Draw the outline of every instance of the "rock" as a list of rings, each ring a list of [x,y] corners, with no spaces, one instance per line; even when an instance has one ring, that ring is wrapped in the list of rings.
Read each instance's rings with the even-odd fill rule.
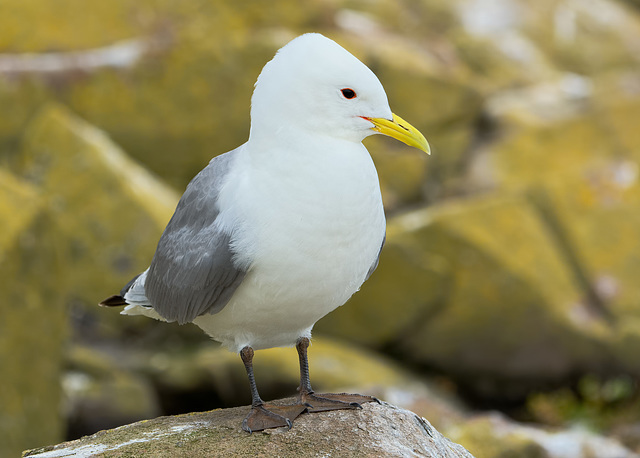
[[[640,456],[614,439],[603,437],[583,429],[548,430],[514,422],[498,414],[490,414],[477,417],[448,430],[447,434],[477,455],[490,457],[509,456],[515,456],[523,458],[589,458],[593,457],[604,458],[636,458]]]
[[[378,268],[372,276],[348,302],[319,321],[314,328],[316,332],[339,337],[373,348],[383,348],[393,343],[408,330],[412,329],[415,323],[434,313],[449,293],[449,264],[441,257],[414,250],[401,243],[390,233],[383,249]]]
[[[95,321],[101,312],[107,320],[115,320],[118,314],[96,307],[98,301],[116,292],[149,263],[162,230],[170,217],[177,201],[177,195],[151,174],[128,158],[104,133],[82,121],[59,105],[49,105],[36,115],[25,131],[22,153],[14,168],[18,174],[41,192],[54,222],[49,230],[62,242],[57,246],[66,270],[74,282],[64,291],[65,285],[58,285],[58,292],[64,294],[68,303],[78,304],[77,313],[82,314],[85,321]],[[86,268],[98,264],[101,268]]]
[[[490,91],[538,82],[551,78],[559,71],[591,75],[611,69],[632,68],[637,65],[639,60],[633,44],[640,40],[640,16],[634,10],[619,2],[599,0],[587,7],[583,4],[565,0],[544,0],[533,5],[525,0],[501,1],[476,1],[456,0],[439,5],[440,9],[437,13],[439,35],[452,45],[440,51],[446,56],[450,67],[474,80],[476,85]],[[435,13],[436,8],[430,11],[425,11],[424,15]]]
[[[427,156],[423,154],[415,154],[416,152],[406,148],[399,147],[380,138],[375,141],[368,142],[367,146],[374,160],[378,173],[383,201],[386,211],[392,211],[408,203],[422,200],[423,194],[423,184],[427,174]]]
[[[334,455],[360,457],[399,456],[418,456],[438,458],[449,457],[472,457],[463,447],[453,443],[443,436],[424,419],[409,411],[387,404],[366,403],[361,410],[336,411],[300,415],[291,430],[284,428],[251,434],[242,431],[240,425],[249,408],[244,407],[170,417],[162,417],[102,432],[74,441],[25,452],[23,456],[52,457],[106,453],[114,457],[140,455],[151,457],[170,456],[275,456],[286,457]]]
[[[528,28],[528,36],[540,46],[546,56],[557,66],[576,73],[591,75],[605,72],[612,68],[634,68],[640,61],[632,43],[640,41],[640,16],[621,2],[614,2],[603,0],[596,1],[588,8],[584,4],[561,0],[546,0],[546,12],[540,15],[528,14],[530,6],[526,1],[518,1],[525,22],[522,29]],[[554,24],[552,33],[546,33],[542,24]],[[538,28],[531,23],[538,22]]]
[[[33,186],[0,169],[0,218],[3,227],[0,233],[0,343],[0,360],[2,364],[2,388],[0,392],[0,456],[16,456],[23,448],[62,440],[64,432],[64,423],[61,413],[61,392],[59,380],[62,372],[64,345],[67,335],[67,310],[60,291],[68,281],[65,270],[61,268],[61,259],[57,248],[61,242],[59,235],[48,231],[53,221],[46,207],[45,200]]]
[[[0,104],[15,107],[13,115],[0,122],[0,150],[6,150],[34,108],[47,101],[58,100],[102,128],[137,159],[181,189],[212,156],[236,147],[247,138],[250,90],[261,67],[278,47],[301,30],[315,30],[338,39],[368,63],[382,77],[394,109],[428,134],[435,153],[428,168],[428,179],[436,189],[446,180],[446,192],[464,185],[456,181],[473,145],[485,95],[532,84],[543,84],[568,74],[595,75],[612,69],[633,69],[639,62],[633,45],[640,38],[639,15],[618,1],[598,0],[591,9],[565,0],[544,0],[536,9],[525,1],[472,1],[430,2],[414,8],[386,0],[360,6],[344,2],[320,2],[301,10],[290,0],[280,0],[265,8],[257,4],[248,11],[231,8],[198,7],[143,1],[136,3],[136,14],[130,14],[129,3],[119,0],[100,7],[78,7],[75,0],[65,0],[75,15],[53,28],[49,25],[50,6],[43,4],[30,9],[17,0],[11,0],[12,14],[0,19],[0,48],[8,50],[0,58],[0,64],[29,58],[53,58],[95,50],[116,49],[126,39],[142,57],[130,59],[131,52],[122,52],[124,64],[75,69],[54,75],[29,74],[17,76],[5,71],[6,83],[0,84]],[[414,200],[419,187],[400,184],[396,195],[394,178],[388,184],[389,204]],[[432,199],[447,193],[432,189],[426,193]],[[419,167],[412,169],[412,177],[418,175]]]
[[[161,414],[157,397],[152,381],[143,375],[119,366],[116,362],[114,356],[85,346],[73,345],[67,355],[67,369],[62,379],[62,384],[65,396],[65,412],[67,420],[67,438],[80,437],[104,429],[113,428],[127,423],[155,417]]]
[[[374,138],[365,142],[373,157],[378,168],[386,211],[392,211],[399,207],[427,199],[435,200],[444,194],[460,187],[457,178],[460,170],[465,167],[466,156],[474,137],[475,126],[480,120],[483,100],[479,93],[466,85],[433,77],[426,73],[408,72],[401,68],[394,68],[392,61],[375,70],[382,81],[391,81],[385,87],[394,110],[422,131],[430,143],[433,153],[430,157],[397,145],[388,139]],[[417,94],[421,94],[422,103],[412,103]],[[436,111],[423,108],[427,104],[439,107]]]
[[[635,422],[630,424],[624,424],[617,427],[613,432],[614,437],[626,446],[633,450],[640,455],[640,422]]]
[[[2,249],[2,258],[3,264],[6,263],[6,254],[19,237],[21,232],[29,228],[38,214],[42,212],[42,201],[36,189],[28,183],[16,177],[9,171],[4,169],[0,169],[0,190],[4,197],[0,202],[0,210],[3,216],[3,230],[0,234],[0,241]]]
[[[465,167],[466,155],[472,143],[476,126],[480,119],[484,100],[476,89],[466,84],[452,80],[447,77],[437,77],[425,71],[408,70],[390,58],[373,68],[383,83],[394,110],[422,131],[432,146],[433,154],[427,158],[412,151],[412,168],[407,174],[409,184],[413,182],[412,177],[422,170],[422,180],[412,187],[432,200],[459,186],[456,180],[460,170]],[[398,148],[390,142],[385,141],[371,149],[377,165],[381,166],[380,173],[383,190],[389,189],[398,193],[403,205],[418,200],[409,192],[407,183],[401,185],[400,178],[393,179],[393,171],[399,158],[393,156],[392,152]],[[392,211],[394,202],[386,192],[385,208]],[[379,160],[382,153],[389,159],[383,162]],[[366,144],[369,148],[374,141],[370,141]],[[425,107],[438,107],[431,109]]]
[[[0,105],[13,108],[0,122],[0,162],[20,178],[8,185],[10,200],[0,199],[0,213],[9,208],[0,236],[0,247],[12,263],[0,263],[2,304],[24,303],[73,304],[71,317],[88,327],[80,339],[137,334],[163,342],[166,336],[199,331],[115,314],[92,305],[116,290],[148,263],[159,235],[174,208],[175,193],[156,209],[145,206],[162,194],[163,185],[147,187],[143,199],[127,173],[132,162],[120,167],[99,151],[114,145],[63,109],[45,109],[30,126],[24,151],[15,148],[22,128],[45,101],[58,100],[110,134],[127,151],[180,189],[212,156],[237,146],[247,138],[250,91],[260,69],[278,47],[302,30],[316,30],[340,41],[373,68],[387,88],[392,108],[426,133],[435,154],[429,158],[379,137],[366,140],[380,171],[385,204],[396,216],[410,205],[437,204],[390,220],[389,237],[379,270],[350,302],[317,324],[317,333],[343,337],[389,352],[422,369],[448,371],[461,382],[502,399],[520,396],[543,379],[562,384],[568,374],[638,374],[640,340],[638,235],[640,115],[637,43],[640,39],[639,0],[576,2],[572,0],[462,0],[401,3],[391,0],[371,2],[312,2],[305,8],[290,0],[238,9],[229,2],[170,2],[117,0],[88,6],[77,0],[60,0],[54,7],[44,0],[4,0],[11,13],[0,16]],[[144,372],[121,384],[120,372],[111,381],[123,389],[123,398],[148,386],[148,379],[161,381],[161,387],[195,398],[189,387],[213,384],[225,398],[246,401],[245,378],[236,356],[209,349],[186,356],[153,352]],[[289,349],[263,355],[267,394],[295,386],[298,362]],[[361,364],[341,354],[340,358],[320,358],[317,383],[346,383],[330,368]],[[46,288],[40,293],[12,280],[18,273]],[[51,246],[60,247],[57,268],[46,272]],[[364,372],[386,378],[387,371],[368,363]],[[396,386],[397,375],[387,379],[399,398],[412,396]],[[51,72],[32,64],[46,61],[62,65]],[[43,259],[16,256],[19,251],[43,253]],[[45,221],[53,230],[46,232],[29,221]],[[492,190],[492,194],[463,200],[458,197]],[[92,69],[86,56],[102,56]],[[50,21],[59,9],[70,13]],[[207,364],[221,372],[208,374]],[[66,382],[79,382],[75,372]],[[56,357],[49,368],[58,372]],[[121,60],[107,62],[115,52]],[[48,322],[30,324],[47,329]]]
[[[579,116],[585,111],[593,92],[593,83],[591,78],[571,73],[565,73],[549,79],[523,87],[500,91],[488,98],[486,107],[489,115],[495,119],[499,119],[500,124],[507,126],[513,125],[520,126],[539,126],[562,122]]]
[[[637,85],[620,76],[580,82],[587,90],[559,117],[547,117],[552,108],[541,109],[530,119],[519,119],[505,134],[474,159],[482,163],[484,178],[490,178],[494,196],[446,204],[398,217],[399,226],[405,225],[414,248],[425,257],[435,255],[451,263],[452,287],[442,313],[423,319],[427,324],[414,330],[401,346],[407,356],[433,352],[426,360],[454,372],[474,359],[475,349],[484,355],[471,370],[486,374],[496,368],[501,376],[517,377],[516,360],[539,372],[532,378],[550,376],[558,382],[572,371],[592,371],[606,375],[612,366],[625,373],[640,374],[636,355],[640,340],[637,307],[640,291],[636,278],[640,248],[635,235],[639,232],[640,183],[638,177],[640,139],[630,123],[640,109]],[[469,333],[459,334],[461,323],[476,323]],[[598,108],[588,111],[576,109],[588,101]],[[403,238],[393,236],[392,228],[388,239],[402,245]],[[497,327],[483,336],[476,333],[480,322],[482,330]],[[453,335],[455,340],[453,353],[447,342]],[[484,347],[483,341],[493,341],[497,347]],[[514,287],[512,297],[510,282],[529,284]],[[475,318],[465,317],[466,311],[479,313]],[[525,313],[522,300],[533,307]],[[507,342],[511,331],[515,340]],[[493,309],[497,302],[505,307]],[[576,83],[573,77],[566,87]],[[489,355],[497,358],[492,364]],[[397,226],[392,219],[390,228]]]
[[[74,11],[74,26],[63,20],[54,28],[49,26],[49,5],[29,8],[14,0],[10,0],[17,21],[0,19],[0,49],[6,49],[0,60],[0,104],[17,107],[11,116],[0,121],[0,152],[15,142],[15,137],[37,106],[54,100],[68,106],[85,119],[103,129],[131,155],[178,188],[182,188],[213,157],[236,147],[247,140],[251,90],[260,70],[277,49],[301,30],[315,30],[337,39],[376,70],[387,87],[393,109],[426,133],[436,150],[448,153],[433,155],[430,177],[433,188],[455,174],[473,137],[474,123],[480,114],[482,99],[473,87],[425,64],[424,59],[430,52],[418,38],[410,40],[399,26],[394,27],[397,37],[378,29],[374,34],[359,34],[340,18],[355,14],[343,2],[329,3],[318,2],[303,9],[290,0],[279,0],[266,7],[256,4],[250,10],[204,6],[199,7],[165,4],[146,0],[136,3],[136,14],[131,14],[129,3],[119,0],[97,8],[76,5],[76,0],[67,0],[59,7]],[[399,180],[397,164],[381,160],[381,166],[390,168],[390,175],[381,174],[389,207],[422,199],[422,180],[427,172],[425,161],[415,154],[402,157],[403,169],[410,172],[411,180]],[[40,59],[58,71],[10,71],[11,65]],[[383,23],[393,9],[412,13],[398,4],[387,4],[387,9],[375,12],[376,20]],[[112,65],[103,65],[101,59],[109,51],[122,57]],[[85,68],[75,64],[86,55],[95,56]],[[372,150],[385,151],[388,144],[371,141]],[[438,68],[442,59],[434,58],[430,61]],[[437,110],[424,108],[437,105]]]
[[[640,370],[635,354],[638,348],[639,317],[636,305],[640,299],[640,286],[636,280],[639,263],[640,244],[635,236],[640,230],[638,211],[640,203],[640,182],[638,175],[640,160],[640,138],[629,123],[640,111],[640,92],[627,84],[623,78],[594,80],[591,102],[597,109],[558,123],[522,127],[495,145],[489,153],[495,185],[507,192],[528,192],[535,196],[534,203],[541,211],[544,220],[558,242],[558,252],[564,259],[591,306],[574,310],[573,319],[579,326],[586,325],[599,317],[608,316],[618,323],[615,332],[603,334],[605,346],[616,360],[620,370],[637,374]]]
[[[398,336],[396,348],[404,358],[457,375],[476,388],[501,390],[487,381],[503,379],[519,382],[511,387],[526,391],[525,381],[560,380],[579,368],[594,367],[604,363],[606,356],[602,349],[602,340],[610,334],[606,323],[597,319],[584,323],[574,321],[574,315],[589,307],[583,304],[584,292],[579,289],[565,260],[557,251],[556,240],[551,236],[538,211],[525,197],[488,195],[481,198],[471,199],[407,213],[392,219],[388,227],[388,239],[425,259],[429,257],[446,260],[448,293],[441,298],[439,307],[426,305],[426,311]]]
[[[571,388],[565,386],[555,390],[532,393],[527,400],[528,421],[535,423],[546,425],[556,431],[563,427],[576,428],[583,428],[619,439],[623,444],[638,451],[638,436],[634,440],[633,435],[639,432],[638,427],[640,400],[637,396],[636,379],[628,375],[617,375],[599,376],[588,374],[579,378]]]
[[[127,1],[117,0],[104,7],[88,7],[71,0],[58,6],[75,12],[55,27],[49,27],[52,12],[44,2],[31,9],[11,0],[12,16],[22,18],[16,22],[0,19],[0,48],[12,52],[11,57],[57,51],[57,55],[112,46],[126,39],[145,43],[158,41],[163,45],[128,65],[117,68],[99,67],[50,75],[37,73],[6,77],[7,84],[0,84],[0,103],[15,106],[16,114],[0,123],[0,147],[10,144],[30,113],[43,102],[55,100],[71,107],[84,118],[106,130],[118,143],[157,173],[170,179],[172,184],[182,188],[212,157],[236,147],[247,139],[251,90],[261,68],[287,37],[275,39],[269,28],[277,26],[302,27],[310,21],[316,22],[331,8],[317,6],[301,9],[292,0],[279,0],[267,8],[256,6],[249,15],[246,10],[229,7],[161,4],[146,0],[137,3],[133,14]],[[24,23],[29,23],[39,31],[26,40],[19,37],[25,34]]]

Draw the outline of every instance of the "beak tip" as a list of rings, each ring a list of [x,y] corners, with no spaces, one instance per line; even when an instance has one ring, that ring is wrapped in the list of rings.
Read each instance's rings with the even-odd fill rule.
[[[394,138],[408,145],[416,148],[424,152],[428,155],[431,155],[430,145],[422,133],[421,133],[414,127],[395,114],[392,114],[392,119],[362,117],[375,125],[371,129],[377,132]]]

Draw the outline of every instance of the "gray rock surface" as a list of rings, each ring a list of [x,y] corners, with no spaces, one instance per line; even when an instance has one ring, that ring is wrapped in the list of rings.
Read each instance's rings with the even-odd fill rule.
[[[386,403],[378,404],[368,403],[361,410],[335,411],[301,415],[295,422],[292,429],[281,428],[249,435],[240,428],[241,422],[249,407],[242,407],[147,420],[105,431],[73,441],[25,452],[23,456],[45,457],[90,456],[122,457],[127,456],[164,457],[267,456],[290,457],[323,457],[327,456],[356,457],[431,457],[436,458],[473,457],[463,447],[442,436],[428,421],[411,412]]]

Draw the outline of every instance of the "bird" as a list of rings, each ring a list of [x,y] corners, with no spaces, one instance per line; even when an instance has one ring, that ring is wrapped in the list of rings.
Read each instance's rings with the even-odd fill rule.
[[[304,412],[360,408],[362,403],[376,401],[372,396],[342,393],[316,394],[311,386],[307,351],[314,323],[346,302],[375,271],[386,236],[386,223],[377,170],[362,140],[373,134],[384,134],[430,154],[429,143],[417,129],[391,111],[386,93],[376,74],[343,47],[319,33],[305,33],[286,43],[260,71],[251,100],[249,139],[234,150],[216,156],[189,183],[161,237],[149,267],[134,278],[120,292],[99,303],[104,306],[124,306],[123,315],[142,315],[169,322],[194,323],[213,339],[240,356],[246,370],[252,399],[251,408],[241,426],[247,432],[288,426]],[[253,372],[254,352],[264,348],[296,346],[300,364],[300,385],[295,403],[282,406],[261,400]]]

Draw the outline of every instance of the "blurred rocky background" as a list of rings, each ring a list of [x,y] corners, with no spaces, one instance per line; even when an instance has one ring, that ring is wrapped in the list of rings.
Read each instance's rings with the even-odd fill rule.
[[[378,270],[350,302],[318,323],[310,356],[316,389],[351,389],[376,395],[423,415],[438,429],[479,457],[627,457],[640,453],[640,7],[638,0],[314,0],[310,1],[134,0],[91,1],[2,0],[0,4],[0,393],[0,456],[16,456],[24,449],[50,444],[145,418],[250,403],[244,369],[238,357],[218,347],[194,326],[159,323],[142,317],[125,317],[96,305],[148,265],[159,236],[187,182],[214,156],[242,144],[248,136],[250,95],[259,70],[286,41],[303,32],[318,31],[338,41],[372,68],[385,86],[393,109],[421,130],[432,143],[432,157],[380,137],[365,140],[378,167],[388,214],[388,237]],[[265,399],[292,395],[297,385],[297,357],[291,348],[258,352],[255,371]]]

